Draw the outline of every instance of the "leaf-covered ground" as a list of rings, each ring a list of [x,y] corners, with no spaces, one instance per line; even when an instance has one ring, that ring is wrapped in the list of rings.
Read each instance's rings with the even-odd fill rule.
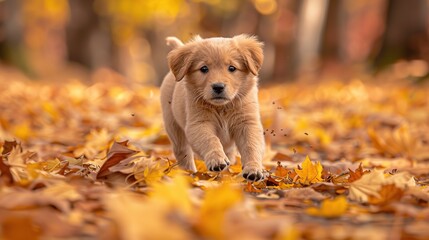
[[[1,72],[0,77],[0,239],[72,238],[77,239],[322,239],[429,239],[429,215],[429,90],[427,86],[406,84],[405,81],[375,84],[367,77],[346,82],[334,81],[289,84],[260,89],[260,100],[267,147],[264,162],[266,177],[264,181],[254,183],[246,182],[240,175],[240,162],[219,174],[207,171],[202,161],[197,160],[198,173],[190,174],[178,169],[169,143],[162,126],[158,89],[154,87],[130,86],[118,76],[105,72],[95,75],[91,84],[74,81],[63,83],[45,83],[26,80],[16,74]]]

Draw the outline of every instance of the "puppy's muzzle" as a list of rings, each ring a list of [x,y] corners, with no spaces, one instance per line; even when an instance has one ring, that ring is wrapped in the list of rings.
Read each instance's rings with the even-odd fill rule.
[[[225,86],[225,84],[221,83],[214,83],[213,85],[212,83],[212,87],[213,93],[215,93],[216,95],[220,95],[224,92]]]

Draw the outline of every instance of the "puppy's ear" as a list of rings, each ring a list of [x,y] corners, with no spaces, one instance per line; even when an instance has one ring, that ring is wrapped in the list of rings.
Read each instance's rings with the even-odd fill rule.
[[[185,46],[177,48],[169,52],[167,58],[169,66],[176,79],[176,81],[181,81],[185,76],[189,70],[189,69],[191,65],[191,60],[192,52],[190,48],[185,45]]]
[[[166,38],[166,44],[172,48],[173,49],[175,49],[184,45],[182,41],[179,39],[175,37],[171,36]]]
[[[262,46],[263,48],[263,43],[258,41],[255,36],[248,36],[243,34],[233,37],[233,38],[240,52],[244,59],[245,64],[248,69],[253,75],[257,76],[259,71],[261,68],[263,61],[264,55],[263,57],[263,53]]]

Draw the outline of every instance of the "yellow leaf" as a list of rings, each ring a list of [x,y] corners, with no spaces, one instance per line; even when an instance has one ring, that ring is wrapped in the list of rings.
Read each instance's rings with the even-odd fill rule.
[[[183,175],[176,175],[171,182],[158,182],[153,184],[153,190],[149,194],[150,199],[162,205],[171,210],[177,211],[182,213],[186,215],[190,215],[192,211],[192,204],[189,195],[188,191],[190,187],[188,179]]]
[[[309,185],[313,183],[321,182],[322,181],[322,177],[321,176],[323,168],[320,162],[315,163],[311,162],[309,157],[307,156],[303,163],[302,164],[302,169],[294,168],[296,169],[294,169],[299,178],[298,177],[298,182],[305,185]]]
[[[53,121],[57,121],[61,116],[59,111],[56,108],[51,102],[46,101],[41,104],[43,111],[45,111]]]
[[[134,168],[134,175],[137,181],[144,181],[147,185],[151,185],[155,183],[160,181],[165,174],[165,170],[169,167],[168,162],[163,160],[156,161],[152,159],[144,159],[138,162],[137,162]]]
[[[332,142],[332,138],[330,134],[329,136],[329,133],[323,129],[319,128],[318,128],[314,130],[314,133],[318,138],[320,142],[323,146],[327,146],[328,145]]]
[[[196,167],[198,172],[206,172],[208,171],[204,162],[204,161],[197,159],[195,161]]]
[[[340,196],[333,199],[326,199],[322,201],[320,208],[318,208],[312,207],[307,209],[307,214],[315,216],[318,216],[328,218],[334,218],[342,216],[347,210],[348,206],[348,202],[344,196]]]
[[[61,168],[61,162],[56,157],[56,159],[39,162],[31,163],[27,164],[27,170],[30,175],[32,178],[36,178],[39,174],[39,171],[51,172],[55,170],[57,170]]]
[[[232,186],[230,183],[224,183],[217,187],[208,189],[202,203],[199,216],[199,221],[197,221],[197,228],[200,233],[204,236],[209,239],[225,239],[224,231],[224,222],[226,213],[235,205],[242,200],[243,196],[241,190]]]
[[[290,225],[283,227],[279,232],[277,236],[276,234],[275,240],[295,240],[302,239],[300,232],[294,225]]]
[[[177,223],[181,221],[174,221],[176,214],[172,214],[172,210],[169,205],[164,201],[172,200],[167,197],[174,195],[175,199],[180,196],[181,197],[185,196],[181,188],[177,189],[173,189],[170,187],[164,188],[164,185],[160,185],[159,188],[153,190],[158,193],[151,193],[155,198],[153,201],[144,197],[142,194],[137,194],[127,191],[117,191],[110,194],[104,198],[107,210],[113,221],[117,224],[119,233],[121,239],[128,239],[132,240],[143,239],[191,239],[189,232],[180,224]],[[162,198],[162,193],[169,190],[166,197]]]
[[[29,123],[25,122],[24,123],[17,125],[14,128],[13,126],[12,134],[18,138],[24,141],[28,140],[30,137],[34,134],[31,129]]]
[[[66,182],[59,182],[55,184],[47,187],[48,188],[43,189],[42,193],[45,195],[53,196],[58,199],[62,199],[72,201],[82,200],[83,198],[79,192],[78,191],[78,187],[72,185]]]

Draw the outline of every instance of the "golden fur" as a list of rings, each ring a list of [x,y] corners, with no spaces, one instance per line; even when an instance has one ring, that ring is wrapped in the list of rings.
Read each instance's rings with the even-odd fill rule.
[[[204,39],[197,37],[187,44],[183,44],[180,40],[174,37],[167,37],[167,44],[174,49],[168,54],[168,62],[171,70],[164,79],[161,88],[161,101],[165,128],[172,143],[175,156],[181,167],[194,172],[196,171],[193,155],[194,151],[204,160],[208,169],[212,171],[221,171],[235,161],[235,147],[240,152],[243,165],[243,176],[250,180],[258,180],[263,178],[262,169],[262,159],[264,151],[264,145],[263,130],[260,119],[257,92],[257,76],[263,61],[262,43],[258,42],[255,38],[244,35],[239,35],[232,38],[212,38]],[[220,85],[225,87],[215,92],[215,87]]]

